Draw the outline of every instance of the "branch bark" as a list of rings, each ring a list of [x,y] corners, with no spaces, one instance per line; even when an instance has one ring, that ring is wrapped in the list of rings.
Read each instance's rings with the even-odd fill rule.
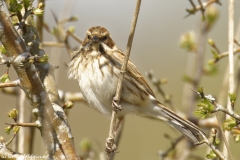
[[[11,21],[8,15],[7,9],[5,8],[3,0],[0,0],[0,41],[4,46],[6,50],[10,55],[11,62],[14,68],[17,73],[20,80],[20,86],[26,94],[27,98],[34,109],[35,114],[37,115],[37,119],[36,123],[40,124],[40,130],[42,138],[46,146],[50,159],[80,159],[77,155],[70,127],[67,122],[67,118],[59,104],[61,104],[56,88],[55,83],[49,63],[44,64],[40,64],[36,66],[31,63],[27,62],[23,63],[30,54],[44,55],[44,51],[40,48],[40,42],[38,34],[36,29],[32,26],[25,26],[26,32],[22,35],[26,43],[26,45],[17,32],[13,26]],[[26,46],[29,42],[33,42],[29,50]],[[36,70],[37,68],[40,74],[39,76]]]

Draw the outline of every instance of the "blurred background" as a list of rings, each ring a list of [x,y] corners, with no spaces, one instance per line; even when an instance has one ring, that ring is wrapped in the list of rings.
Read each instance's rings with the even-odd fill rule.
[[[183,77],[187,71],[186,66],[188,62],[189,55],[195,57],[194,53],[188,53],[179,47],[179,42],[181,35],[189,31],[195,32],[197,41],[200,32],[201,16],[200,12],[185,18],[187,14],[186,9],[192,8],[188,0],[175,1],[173,0],[153,0],[149,1],[143,0],[141,6],[130,57],[140,71],[145,76],[145,71],[153,70],[155,78],[168,78],[168,83],[163,86],[163,90],[168,94],[172,94],[172,101],[174,106],[178,109],[187,114],[189,109],[184,106],[188,102],[186,97],[183,97],[183,93],[193,94],[189,88],[184,87]],[[84,1],[78,0],[47,0],[45,9],[44,18],[45,23],[51,28],[56,26],[52,13],[55,13],[59,19],[75,15],[79,21],[66,23],[66,27],[75,26],[75,34],[82,39],[84,39],[86,32],[90,27],[100,25],[108,29],[113,39],[120,48],[125,51],[135,6],[136,1],[119,1],[103,0],[105,1],[93,0]],[[129,159],[145,160],[148,159],[159,159],[158,154],[159,150],[165,150],[172,145],[169,140],[163,137],[165,133],[176,139],[181,134],[164,123],[134,115],[127,115],[121,141],[119,145],[118,151],[120,151],[116,156],[116,160]],[[69,120],[77,149],[80,154],[80,142],[86,138],[90,139],[93,146],[97,153],[104,149],[105,141],[108,135],[110,118],[105,117],[83,103],[77,102],[69,112]],[[78,92],[79,88],[76,81],[68,79],[67,68],[65,64],[69,62],[69,57],[65,48],[46,47],[45,52],[50,55],[50,63],[60,66],[55,72],[55,76],[58,88],[65,91]],[[221,0],[222,6],[215,5],[219,13],[219,19],[206,37],[214,40],[221,52],[228,51],[228,40],[227,36],[228,26],[228,5],[227,1]],[[224,74],[228,59],[226,58],[218,62],[218,73],[214,76],[202,77],[199,85],[204,87],[205,93],[218,96],[221,87]],[[15,108],[16,102],[16,97],[0,92],[1,111],[0,114],[0,133],[6,140],[10,137],[4,132],[5,122],[12,122],[11,118],[7,118],[7,114],[10,109]],[[45,152],[45,147],[40,137],[39,131],[36,131],[34,149],[34,153],[40,155]],[[240,10],[236,10],[240,7],[240,0],[235,0],[235,29],[237,30],[239,21]],[[205,55],[206,65],[208,60],[212,58],[211,49],[206,43]],[[43,41],[57,41],[48,32],[44,31]],[[233,154],[236,160],[240,158],[240,154],[236,149],[238,146],[233,143],[232,147]],[[13,68],[10,68],[10,79],[14,81],[17,77]],[[198,146],[196,149],[197,154],[205,153],[205,146]],[[75,40],[70,40],[70,45],[77,48],[80,46]],[[157,92],[155,88],[153,88],[160,102],[164,100]],[[5,66],[0,66],[0,73],[3,74],[6,70]],[[236,111],[239,111],[239,100],[237,100]],[[31,106],[26,102],[26,108],[31,110]],[[152,88],[152,83],[146,78]]]

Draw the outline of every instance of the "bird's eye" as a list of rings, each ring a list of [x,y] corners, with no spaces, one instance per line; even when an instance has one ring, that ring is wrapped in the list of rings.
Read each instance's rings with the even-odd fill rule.
[[[103,36],[102,39],[102,41],[105,41],[107,38],[107,36]]]

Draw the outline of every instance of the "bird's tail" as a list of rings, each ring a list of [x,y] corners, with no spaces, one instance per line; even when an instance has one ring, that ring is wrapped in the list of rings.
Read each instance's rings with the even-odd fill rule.
[[[161,109],[162,112],[166,114],[163,115],[165,115],[164,120],[173,127],[180,131],[183,134],[188,138],[195,144],[196,144],[204,139],[206,139],[206,135],[205,134],[201,129],[191,122],[182,118],[172,111],[164,106],[163,104],[159,103],[158,104],[158,105]]]

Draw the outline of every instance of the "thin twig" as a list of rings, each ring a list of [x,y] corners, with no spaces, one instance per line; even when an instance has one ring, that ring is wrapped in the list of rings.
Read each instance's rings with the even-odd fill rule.
[[[124,61],[122,65],[121,71],[119,76],[119,80],[117,86],[116,94],[114,98],[113,97],[113,101],[114,103],[114,100],[119,107],[120,99],[121,95],[122,85],[123,80],[127,65],[130,54],[132,43],[136,26],[138,16],[140,8],[141,2],[141,0],[137,0],[137,2],[136,6],[132,23],[130,31],[130,34],[128,40],[126,52]],[[113,143],[115,136],[115,132],[117,116],[117,110],[115,109],[113,109],[112,113],[111,123],[110,124],[109,137],[107,138],[106,147],[108,147],[112,149],[113,145]],[[109,159],[111,155],[109,152],[107,155],[108,160]],[[113,107],[113,108],[115,107],[113,102]]]
[[[213,103],[216,108],[211,112],[214,113],[219,111],[223,112],[229,116],[230,116],[238,120],[239,122],[240,120],[240,115],[237,114],[233,111],[226,108],[215,102]]]
[[[209,60],[214,63],[215,63],[219,60],[223,58],[228,56],[229,54],[228,50],[227,52],[220,53],[217,58],[216,58],[212,60]],[[240,47],[236,48],[235,48],[233,53],[235,56],[235,54],[240,52]]]
[[[18,80],[16,80],[14,81],[2,83],[0,83],[0,88],[11,87],[16,87],[20,85],[20,81]]]
[[[200,145],[204,143],[208,145],[218,157],[222,160],[227,160],[227,158],[217,149],[215,145],[213,145],[206,137],[202,142],[196,143],[196,145]]]
[[[192,6],[195,8],[185,10],[189,13],[189,14],[185,16],[185,18],[193,14],[194,14],[198,11],[204,9],[206,9],[210,4],[215,3],[222,4],[218,1],[220,0],[209,0],[209,1],[201,3],[200,4],[199,6],[194,6],[196,5]]]
[[[183,138],[184,140],[184,136],[183,135],[179,137],[173,142],[172,143],[172,144],[166,151],[162,153],[160,152],[159,154],[162,159],[163,159],[168,156],[168,155],[176,146]]]
[[[67,31],[67,35],[69,35],[79,43],[82,44],[83,41],[78,37],[76,37],[78,36],[68,30]]]
[[[39,124],[35,123],[22,123],[18,122],[20,123],[5,123],[5,124],[13,126],[17,126],[26,127],[40,127]]]
[[[229,3],[228,10],[228,41],[229,59],[229,88],[228,93],[233,93],[234,91],[234,56],[233,52],[234,38],[234,0],[229,0],[228,3]],[[226,131],[224,132],[226,133],[222,133],[225,135],[226,141],[226,147],[223,148],[223,153],[227,158],[229,155],[230,160],[233,160],[232,155],[230,149],[228,145],[230,134],[230,132]],[[228,103],[227,108],[229,111],[233,111],[233,109],[231,105],[230,99],[228,97]],[[230,118],[229,117],[229,115],[226,115],[226,119]]]
[[[17,134],[18,133],[14,133],[10,140],[9,140],[4,144],[7,146],[13,141]]]
[[[62,47],[60,48],[65,47],[64,45],[64,43],[54,42],[44,42],[42,43],[44,47]]]

